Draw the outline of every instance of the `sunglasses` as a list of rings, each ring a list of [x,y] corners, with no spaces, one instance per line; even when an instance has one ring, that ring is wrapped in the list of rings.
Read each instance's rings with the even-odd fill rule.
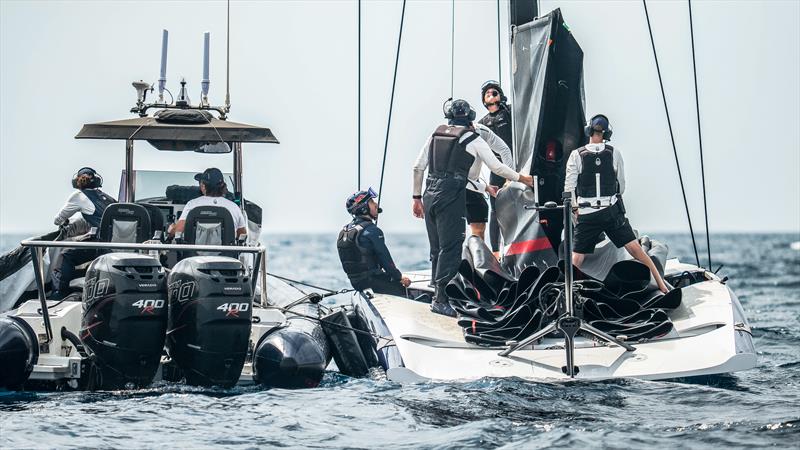
[[[500,95],[498,94],[500,93],[496,90],[488,90],[485,95],[487,95],[493,97]]]

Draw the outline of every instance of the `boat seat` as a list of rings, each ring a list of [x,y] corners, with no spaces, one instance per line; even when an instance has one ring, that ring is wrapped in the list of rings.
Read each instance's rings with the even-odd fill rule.
[[[142,203],[136,203],[141,206],[147,211],[150,221],[150,228],[152,232],[152,239],[161,241],[166,231],[166,225],[162,211],[157,205]]]
[[[182,239],[183,243],[197,245],[230,245],[232,246],[236,244],[236,228],[232,217],[229,211],[223,207],[217,206],[201,206],[192,209],[185,219],[185,224]],[[209,255],[219,255],[219,252],[183,252],[182,258],[198,255],[208,256]]]
[[[147,211],[142,205],[133,203],[116,203],[108,206],[103,214],[98,235],[99,241],[106,242],[141,243],[147,240],[152,236],[150,216]]]

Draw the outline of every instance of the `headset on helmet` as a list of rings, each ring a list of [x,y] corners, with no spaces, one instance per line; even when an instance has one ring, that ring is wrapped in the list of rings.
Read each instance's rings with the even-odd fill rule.
[[[489,106],[484,102],[486,91],[492,88],[496,89],[500,96],[500,102],[504,104],[508,100],[503,91],[501,87],[499,82],[494,80],[487,80],[481,87],[481,99],[484,105],[485,106]]]
[[[73,176],[72,180],[72,184],[73,188],[78,189],[77,181],[80,175],[89,175],[91,178],[90,184],[86,188],[98,188],[102,187],[103,182],[103,178],[93,168],[89,167],[81,167]]]
[[[591,137],[595,131],[591,123],[597,118],[604,118],[607,124],[608,124],[607,129],[603,129],[603,140],[610,140],[613,133],[613,130],[610,124],[608,117],[603,114],[596,114],[590,118],[584,128],[584,132],[587,137]]]
[[[476,112],[471,107],[467,101],[460,99],[453,100],[451,97],[444,102],[443,107],[444,116],[449,120],[466,119],[471,122],[475,120],[476,116]]]
[[[370,215],[369,210],[369,200],[377,197],[376,193],[371,187],[366,190],[361,190],[351,195],[346,202],[346,209],[352,216],[359,216]],[[383,212],[379,207],[378,212]]]

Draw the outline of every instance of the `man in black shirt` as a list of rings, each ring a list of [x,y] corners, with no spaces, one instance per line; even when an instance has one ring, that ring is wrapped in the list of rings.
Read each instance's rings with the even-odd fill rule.
[[[481,86],[481,95],[483,103],[489,112],[479,122],[489,128],[502,139],[513,152],[512,117],[506,98],[498,82],[490,79]],[[489,222],[490,242],[493,253],[499,258],[499,249],[500,235],[495,206],[495,196],[490,196],[491,213]],[[492,173],[488,184],[498,189],[505,183],[505,179]]]
[[[346,203],[347,210],[353,217],[353,221],[346,225],[340,232],[337,241],[337,248],[342,266],[355,290],[371,289],[375,292],[398,296],[407,296],[406,288],[410,285],[410,280],[398,270],[385,243],[383,231],[373,222],[381,211],[374,199],[377,195],[370,187],[367,191],[360,191],[350,196]]]

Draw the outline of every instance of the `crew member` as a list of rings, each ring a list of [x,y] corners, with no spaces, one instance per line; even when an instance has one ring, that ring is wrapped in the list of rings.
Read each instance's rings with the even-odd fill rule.
[[[456,100],[451,102],[444,115],[449,119],[449,124],[439,126],[423,146],[413,167],[413,200],[412,211],[415,217],[425,219],[430,248],[435,295],[431,307],[431,311],[455,317],[455,312],[450,306],[445,291],[445,286],[456,273],[461,258],[461,247],[465,237],[464,215],[467,181],[477,179],[483,162],[491,171],[507,179],[532,185],[532,176],[517,173],[497,160],[485,141],[475,132],[471,122],[475,119],[475,112],[465,100]],[[421,190],[425,168],[429,168],[424,197]]]
[[[489,220],[489,209],[483,192],[490,194],[490,201],[493,202],[499,188],[498,184],[503,184],[505,179],[491,172],[491,180],[498,178],[503,181],[489,186],[479,179],[467,181],[466,204],[466,218],[473,235],[478,236],[483,240],[485,236],[486,224]],[[480,136],[484,140],[495,155],[503,164],[509,167],[513,166],[513,157],[510,149],[503,140],[484,124],[473,122],[473,126]],[[483,169],[479,169],[480,174]]]
[[[227,187],[222,172],[217,168],[208,168],[204,172],[196,174],[194,178],[198,181],[201,192],[203,196],[193,199],[186,203],[181,213],[181,219],[176,223],[170,226],[168,230],[169,235],[172,236],[176,233],[183,233],[185,226],[185,219],[193,208],[203,206],[218,206],[223,207],[229,211],[233,219],[237,237],[247,233],[247,223],[240,207],[234,202],[223,197],[227,191]]]
[[[337,249],[343,269],[347,275],[353,288],[358,290],[371,289],[377,293],[399,296],[407,296],[407,288],[410,284],[410,279],[402,274],[397,268],[385,243],[383,232],[374,222],[382,211],[374,200],[377,196],[371,187],[366,191],[360,191],[350,196],[346,202],[346,210],[353,216],[353,220],[340,231],[337,241]]]
[[[75,214],[80,213],[83,219],[90,227],[99,229],[103,213],[110,204],[117,203],[115,199],[101,190],[103,179],[95,170],[89,167],[83,167],[72,177],[72,185],[76,190],[69,197],[64,205],[54,219],[54,224],[63,228],[67,227]],[[75,278],[75,267],[95,259],[101,252],[96,249],[83,249],[73,248],[65,251],[61,254],[62,259],[59,272],[60,274],[56,288],[50,299],[61,299],[69,293],[69,282]]]
[[[490,80],[482,84],[481,91],[482,102],[489,112],[478,122],[487,127],[502,139],[509,149],[513,150],[512,116],[505,96],[498,81]],[[500,233],[495,206],[495,199],[492,195],[489,200],[491,207],[491,214],[489,220],[490,245],[495,257],[499,257]],[[504,183],[504,179],[492,173],[488,184],[495,187],[495,191]],[[513,159],[503,160],[504,164],[513,167]],[[503,157],[500,153],[497,157]]]
[[[649,268],[660,290],[666,294],[668,288],[650,257],[645,253],[634,233],[626,217],[621,195],[625,192],[624,162],[619,150],[606,143],[611,138],[612,132],[607,116],[599,114],[591,118],[584,130],[590,141],[587,145],[572,151],[566,166],[565,191],[576,193],[578,203],[588,203],[592,206],[579,208],[574,234],[573,263],[576,267],[580,267],[584,260],[586,254],[592,254],[603,232],[619,248],[624,246],[630,255]]]

